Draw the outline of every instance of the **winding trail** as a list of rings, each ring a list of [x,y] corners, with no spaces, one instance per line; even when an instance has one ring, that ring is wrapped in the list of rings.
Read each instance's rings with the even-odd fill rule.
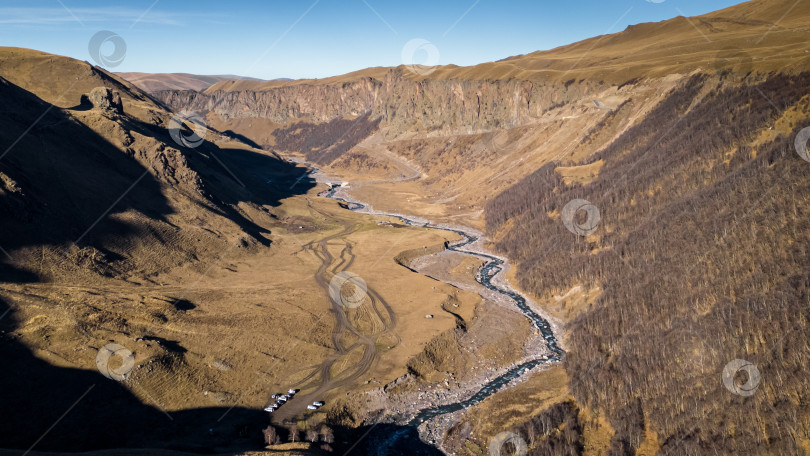
[[[532,310],[523,296],[513,289],[493,284],[493,280],[503,269],[504,260],[492,255],[463,248],[476,242],[479,238],[474,235],[457,228],[452,228],[415,220],[398,214],[389,214],[377,211],[366,211],[371,215],[395,218],[408,225],[453,232],[462,237],[461,241],[448,245],[447,249],[463,254],[483,258],[485,262],[476,277],[476,281],[483,286],[507,297],[513,301],[523,315],[527,317],[542,335],[550,355],[543,355],[513,367],[505,373],[482,385],[478,391],[466,400],[434,407],[421,409],[406,425],[415,427],[432,418],[464,409],[483,400],[498,391],[510,382],[535,367],[559,361],[564,354],[548,321]],[[332,185],[329,191],[325,192],[322,196],[344,202],[349,210],[360,211],[368,208],[365,204],[336,196],[339,187]],[[392,444],[391,439],[396,440],[407,433],[403,432],[399,436],[391,436],[388,443]]]
[[[374,288],[368,287],[365,294],[367,304],[354,309],[347,309],[330,299],[335,320],[335,324],[330,333],[335,352],[321,363],[312,367],[310,373],[297,383],[296,387],[307,392],[299,395],[289,401],[272,414],[273,421],[278,422],[294,419],[306,410],[307,404],[322,399],[327,392],[333,389],[353,383],[369,371],[378,356],[376,345],[380,336],[391,335],[396,341],[394,345],[398,345],[401,340],[394,332],[397,322],[397,318],[392,308]],[[346,270],[353,264],[355,257],[352,251],[352,244],[344,239],[357,230],[357,224],[351,221],[339,220],[310,206],[310,210],[318,212],[322,216],[333,218],[343,224],[343,229],[339,232],[308,243],[302,246],[302,250],[310,252],[319,259],[321,263],[314,277],[318,285],[329,295],[331,278],[337,274]],[[338,258],[328,248],[342,247]],[[346,343],[347,338],[351,339],[352,343]]]

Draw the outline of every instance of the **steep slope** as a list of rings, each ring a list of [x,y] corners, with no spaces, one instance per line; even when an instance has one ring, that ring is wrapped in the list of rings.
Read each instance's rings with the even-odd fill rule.
[[[236,403],[227,419],[222,419],[230,404],[197,398],[203,387],[233,395],[225,385],[241,383],[215,369],[205,369],[212,356],[232,356],[220,344],[193,335],[220,331],[225,335],[234,323],[212,324],[229,313],[217,310],[212,299],[197,298],[190,289],[227,254],[230,262],[270,250],[271,231],[284,226],[281,200],[293,196],[291,183],[299,178],[302,192],[313,186],[300,170],[273,155],[221,138],[214,130],[202,132],[207,139],[196,148],[183,147],[171,138],[170,113],[143,94],[100,69],[71,59],[32,51],[5,48],[0,50],[0,95],[5,103],[0,115],[0,326],[0,350],[7,370],[0,380],[3,391],[0,406],[7,414],[0,429],[0,447],[69,451],[130,447],[176,448],[211,451],[257,448],[263,413]],[[112,341],[130,349],[138,363],[130,380],[120,383],[102,376],[96,368],[99,351]],[[217,433],[200,442],[199,422],[217,423]],[[283,344],[265,340],[265,351]],[[270,177],[281,184],[275,188],[264,183]],[[237,348],[244,342],[222,337]],[[124,434],[99,429],[127,430]]]
[[[96,87],[105,86],[118,91],[125,101],[132,101],[132,108],[148,108],[152,102],[142,91],[98,67],[73,59],[28,49],[8,47],[0,47],[0,67],[3,77],[10,82],[34,94],[45,101],[61,108],[79,107],[82,94],[87,94]],[[140,115],[140,110],[134,112],[130,109],[130,114]]]
[[[6,112],[2,134],[2,170],[7,189],[14,187],[18,204],[26,208],[26,212],[12,211],[15,218],[5,218],[3,247],[17,250],[20,261],[42,261],[41,244],[58,245],[72,240],[122,261],[116,274],[143,267],[128,263],[171,264],[209,256],[199,250],[228,244],[247,235],[253,243],[267,244],[267,228],[257,225],[237,203],[252,204],[250,211],[261,212],[261,205],[274,206],[286,195],[270,190],[261,195],[254,194],[243,182],[260,179],[265,175],[288,175],[294,168],[271,154],[259,153],[208,130],[201,134],[210,140],[191,150],[173,141],[169,129],[172,114],[153,102],[148,96],[86,63],[42,53],[5,48],[0,53],[4,93],[11,105],[20,109]],[[254,160],[262,177],[243,175],[241,179],[230,174],[227,164],[243,160]],[[185,250],[177,255],[153,257],[158,245]],[[133,232],[141,244],[133,244],[124,236],[109,236],[114,233]],[[192,250],[199,237],[206,240]],[[114,219],[105,216],[112,211],[118,214]],[[211,237],[212,226],[221,234]],[[221,140],[222,148],[210,141]],[[191,217],[186,210],[200,214]]]
[[[573,393],[581,403],[607,417],[615,432],[609,446],[613,454],[635,454],[645,444],[663,453],[798,454],[806,448],[810,417],[805,406],[810,397],[804,378],[808,375],[807,315],[806,228],[809,224],[806,172],[809,164],[798,155],[793,143],[799,131],[810,124],[810,72],[794,76],[777,75],[760,82],[716,86],[704,76],[696,76],[675,91],[647,117],[581,166],[597,160],[605,162],[596,178],[586,183],[566,184],[551,162],[487,204],[487,230],[499,239],[497,248],[520,261],[519,282],[569,321],[567,368]],[[577,236],[564,227],[564,206],[577,197],[591,202],[601,214],[597,229],[586,237]],[[753,381],[754,394],[732,395],[720,375],[735,358],[753,363],[762,375]],[[602,291],[595,300],[570,313],[558,296],[595,288]],[[748,379],[741,373],[734,381],[744,385]]]
[[[367,398],[410,372],[413,359],[430,359],[448,339],[459,348],[492,353],[486,369],[501,369],[523,356],[532,329],[518,313],[403,267],[395,258],[431,246],[438,252],[456,235],[383,222],[345,210],[335,201],[320,197],[308,170],[192,122],[174,123],[179,117],[127,82],[84,62],[29,50],[0,48],[0,95],[6,102],[0,113],[0,353],[6,374],[0,377],[0,408],[6,413],[0,427],[0,452],[35,454],[28,451],[86,452],[162,454],[168,450],[212,454],[240,454],[264,448],[263,429],[273,429],[296,444],[275,446],[273,454],[319,454],[321,446],[345,453],[366,431],[361,421],[379,408]],[[349,268],[367,281],[366,296],[358,308],[344,309],[333,293],[333,277]],[[399,383],[403,398],[444,381],[446,365],[423,363],[420,377]],[[456,358],[458,381],[474,384],[486,371],[470,369],[477,358],[461,352]],[[302,391],[273,417],[263,411],[272,394],[293,387]],[[410,446],[432,454],[437,450],[414,440]],[[314,412],[306,406],[316,399],[327,404]]]
[[[202,92],[161,92],[154,95],[172,107],[201,112],[218,129],[242,134],[267,149],[285,152],[286,145],[301,141],[289,138],[303,131],[323,137],[330,145],[342,142],[344,138],[328,126],[339,121],[367,118],[379,122],[380,135],[325,154],[328,160],[315,160],[349,179],[406,179],[414,167],[424,171],[422,178],[388,194],[414,194],[436,208],[437,215],[451,219],[458,214],[468,220],[481,212],[488,197],[476,189],[486,187],[497,193],[555,157],[572,163],[597,151],[661,102],[665,94],[695,72],[712,73],[731,71],[740,78],[753,71],[763,75],[775,71],[792,74],[810,65],[807,22],[810,6],[785,0],[756,0],[695,18],[680,17],[654,24],[640,24],[618,33],[597,37],[563,47],[469,67],[446,66],[412,71],[410,67],[374,68],[331,78],[282,82],[224,81]],[[382,208],[395,209],[408,204],[407,197],[387,207],[387,201],[371,201]],[[602,130],[601,136],[588,136],[588,131],[606,122],[612,131]],[[365,196],[377,194],[370,185]],[[483,227],[483,218],[470,222]],[[308,125],[324,126],[320,132]],[[365,130],[361,122],[355,129]]]
[[[531,454],[802,454],[808,451],[807,330],[807,163],[795,150],[798,133],[809,126],[810,4],[791,0],[755,0],[703,16],[632,26],[627,30],[558,48],[465,68],[446,66],[421,75],[405,67],[372,69],[324,80],[264,83],[222,82],[201,93],[176,92],[156,94],[168,105],[197,110],[243,131],[268,149],[305,156],[350,181],[353,195],[379,208],[485,228],[496,249],[520,262],[515,279],[565,326],[566,370],[539,373],[525,396],[503,392],[472,408],[448,434],[445,449],[454,454],[486,454],[494,436],[512,431],[527,442]],[[588,212],[565,209],[572,200],[588,199],[602,215],[594,230],[579,236],[565,227],[588,223]],[[378,120],[378,132],[365,127]],[[740,358],[747,369],[735,369]]]
[[[176,102],[197,109],[209,109],[225,117],[263,117],[282,123],[304,117],[320,122],[370,111],[373,117],[395,125],[404,122],[430,131],[439,128],[443,130],[515,126],[515,117],[530,119],[540,115],[552,106],[586,90],[594,91],[594,86],[619,85],[635,78],[651,78],[702,70],[725,68],[748,71],[755,62],[758,72],[789,71],[807,66],[806,22],[810,6],[785,0],[756,0],[694,18],[678,17],[667,21],[630,26],[623,32],[593,38],[559,48],[469,67],[445,66],[411,71],[409,67],[373,68],[326,79],[283,82],[226,81],[215,84],[194,100],[180,99]],[[560,90],[560,84],[567,88],[584,79],[591,85],[572,91]],[[454,101],[452,109],[441,109],[444,101]]]

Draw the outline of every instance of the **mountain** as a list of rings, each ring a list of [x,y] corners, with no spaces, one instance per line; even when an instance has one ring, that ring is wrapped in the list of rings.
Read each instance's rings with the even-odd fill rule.
[[[810,451],[807,378],[808,322],[807,228],[810,224],[806,161],[801,154],[802,131],[810,125],[810,3],[787,0],[754,0],[705,15],[630,26],[623,31],[548,50],[474,66],[373,68],[332,78],[283,82],[221,81],[202,92],[172,91],[154,93],[167,106],[201,112],[217,128],[245,135],[267,150],[307,159],[351,183],[353,196],[379,209],[484,229],[494,249],[519,263],[511,277],[562,330],[566,356],[562,367],[538,372],[525,384],[499,393],[472,407],[444,433],[443,449],[452,454],[485,454],[494,436],[510,430],[526,441],[534,454],[800,454]]]
[[[676,18],[656,24],[639,24],[619,33],[597,37],[552,50],[470,67],[446,66],[428,69],[373,68],[331,78],[285,82],[230,81],[217,83],[201,93],[185,91],[158,92],[154,95],[169,106],[206,113],[209,124],[252,138],[257,144],[282,151],[287,143],[296,144],[297,124],[312,124],[326,130],[330,123],[358,119],[357,130],[367,130],[364,119],[378,120],[381,139],[369,139],[370,143],[384,142],[386,149],[428,173],[423,182],[435,192],[444,193],[468,215],[482,210],[487,198],[476,190],[479,185],[495,185],[491,192],[498,193],[560,154],[572,163],[589,155],[661,102],[666,94],[695,72],[714,73],[727,70],[743,77],[752,70],[764,75],[777,70],[792,74],[808,66],[803,19],[810,14],[807,4],[799,3],[777,24],[773,24],[792,6],[777,0],[757,0],[694,18]],[[361,175],[388,170],[394,175],[408,175],[408,167],[377,147],[358,147],[345,154],[324,154],[336,168]],[[580,143],[586,132],[602,122],[610,122],[612,131],[585,148]],[[311,145],[317,152],[339,138],[323,131],[324,143]],[[441,160],[448,149],[456,160]],[[483,215],[473,223],[483,228]],[[498,165],[504,161],[511,163],[510,168]]]
[[[231,80],[239,80],[262,81],[259,79],[233,75],[197,75],[185,73],[150,73],[128,72],[115,73],[146,92],[152,92],[166,90],[185,90],[202,91],[214,84],[222,81]]]
[[[180,225],[167,222],[167,216],[181,207],[197,205],[202,214],[215,209],[231,228],[223,231],[223,239],[235,239],[243,229],[249,232],[254,242],[265,244],[269,242],[262,234],[263,230],[230,206],[238,202],[254,200],[256,204],[277,204],[278,196],[266,191],[262,202],[228,172],[224,164],[234,156],[242,154],[244,159],[265,160],[268,173],[282,173],[293,168],[273,154],[255,150],[206,127],[200,134],[209,138],[191,151],[172,139],[171,120],[175,116],[143,92],[117,77],[86,63],[54,55],[14,48],[1,48],[0,55],[4,91],[23,108],[18,112],[6,112],[3,148],[4,181],[20,195],[26,195],[21,202],[31,213],[14,215],[34,225],[21,228],[14,245],[38,244],[40,234],[33,227],[42,221],[37,216],[60,222],[41,226],[53,237],[55,227],[66,230],[48,241],[58,243],[70,238],[78,219],[91,224],[111,195],[123,193],[122,207],[131,199],[144,206],[136,209],[133,222],[144,221],[148,225],[135,230],[157,235],[165,241]],[[140,183],[130,191],[146,193],[135,196],[123,191],[134,181]],[[92,231],[85,234],[88,242],[105,237]],[[59,177],[48,173],[30,174],[44,165]],[[106,245],[103,249],[119,254],[123,252]],[[124,235],[117,239],[107,238],[104,242],[122,242]],[[39,135],[25,135],[28,126]],[[105,232],[105,222],[99,222],[98,231]],[[99,186],[108,189],[103,193],[93,190]],[[182,241],[177,247],[184,248],[191,244]]]
[[[499,353],[489,365],[499,370],[521,358],[532,327],[518,315],[467,291],[403,267],[405,259],[440,250],[457,235],[379,220],[347,210],[339,201],[317,196],[328,187],[315,181],[310,170],[252,145],[250,139],[206,125],[202,118],[176,113],[128,81],[86,62],[26,49],[0,47],[0,95],[5,102],[0,112],[0,352],[5,374],[0,376],[0,406],[5,413],[0,424],[0,454],[262,454],[271,434],[295,441],[273,447],[273,454],[292,455],[348,452],[369,429],[364,424],[368,394],[378,394],[385,385],[398,384],[400,402],[411,406],[425,399],[410,399],[442,375],[429,360],[445,348],[435,340],[457,339],[473,348],[453,357],[459,381],[475,384],[480,373],[463,366],[473,363],[473,352]],[[355,310],[342,306],[343,286],[334,284],[336,275],[349,269],[365,279],[363,306]],[[303,390],[273,417],[264,411],[273,394],[295,387]],[[436,448],[421,441],[409,427],[408,448],[416,454],[436,454]],[[379,431],[403,433],[403,425],[391,424]],[[306,406],[321,400],[325,405],[312,413]],[[304,415],[307,429],[295,424]]]
[[[231,268],[244,259],[281,250],[273,245],[290,220],[285,210],[307,207],[303,195],[314,185],[301,168],[211,130],[188,122],[171,123],[174,115],[136,87],[99,68],[70,58],[17,48],[0,48],[0,93],[5,105],[0,114],[0,312],[0,352],[8,370],[0,378],[1,389],[15,393],[0,395],[0,407],[8,413],[0,427],[0,447],[60,451],[82,451],[116,448],[237,449],[256,448],[238,435],[245,426],[255,426],[256,437],[265,414],[257,408],[223,404],[224,398],[248,387],[234,375],[206,366],[226,358],[236,372],[240,362],[229,358],[227,346],[242,346],[237,337],[218,347],[208,336],[221,322],[237,320],[233,306],[217,307],[233,297],[201,299],[193,284],[216,281],[219,262]],[[113,342],[129,348],[139,366],[125,384],[106,378],[96,369],[99,350]],[[191,147],[173,138],[190,137],[193,128],[201,139]],[[217,431],[198,441],[200,421]],[[109,427],[132,430],[128,436],[97,431]],[[264,350],[283,345],[268,339],[262,343]],[[257,321],[256,312],[246,307],[247,321]]]

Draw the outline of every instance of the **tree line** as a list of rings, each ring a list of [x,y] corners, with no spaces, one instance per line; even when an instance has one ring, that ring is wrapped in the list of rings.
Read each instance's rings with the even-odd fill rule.
[[[810,73],[792,75],[774,74],[736,79],[731,74],[693,76],[676,88],[642,120],[581,165],[603,159],[605,163],[596,179],[586,184],[566,185],[554,169],[562,163],[549,163],[490,201],[485,209],[488,233],[493,234],[513,221],[495,247],[519,263],[518,278],[521,286],[542,298],[563,293],[576,284],[602,286],[602,296],[568,325],[568,351],[565,361],[576,400],[604,413],[615,431],[611,443],[611,454],[635,454],[649,429],[655,430],[661,450],[670,454],[729,453],[797,453],[810,436],[810,396],[807,388],[809,343],[807,318],[810,311],[810,178],[810,164],[799,157],[792,144],[799,129],[810,125]],[[558,218],[563,206],[578,197],[597,205],[602,217],[597,232],[583,238],[568,231]],[[753,362],[762,374],[757,391],[749,398],[733,394],[724,387],[720,375],[727,362],[739,358]]]

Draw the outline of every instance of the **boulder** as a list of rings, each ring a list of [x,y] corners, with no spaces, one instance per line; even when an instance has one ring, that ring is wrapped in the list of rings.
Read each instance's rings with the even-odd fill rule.
[[[92,89],[87,98],[94,108],[119,114],[123,114],[123,106],[120,94],[107,87],[98,87],[93,89]]]

